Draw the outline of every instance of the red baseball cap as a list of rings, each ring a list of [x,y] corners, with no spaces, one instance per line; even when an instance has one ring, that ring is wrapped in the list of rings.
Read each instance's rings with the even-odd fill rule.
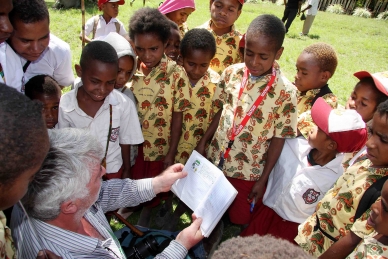
[[[125,0],[98,0],[98,4],[99,10],[101,10],[101,6],[106,3],[109,2],[114,3],[118,3],[116,4],[121,5],[125,4]]]
[[[372,74],[366,71],[361,71],[354,73],[354,76],[361,80],[362,79],[367,77],[371,77],[379,91],[380,91],[386,95],[388,96],[388,71],[382,72],[380,72]]]
[[[361,116],[354,110],[350,109],[346,110],[332,109],[330,105],[326,103],[324,99],[320,96],[315,102],[311,110],[311,115],[314,123],[332,139],[337,143],[337,152],[352,152],[360,150],[365,144],[367,140],[367,134],[366,125]]]

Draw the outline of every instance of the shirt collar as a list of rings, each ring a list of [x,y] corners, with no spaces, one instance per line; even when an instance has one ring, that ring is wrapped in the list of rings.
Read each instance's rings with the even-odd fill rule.
[[[236,31],[234,23],[231,27],[231,31],[221,36],[219,36],[216,34],[215,33],[211,27],[212,22],[211,18],[208,22],[207,28],[211,33],[212,31],[212,34],[218,37],[224,37],[225,35],[229,37],[230,36],[241,36],[241,33],[237,31]]]
[[[105,24],[108,24],[118,22],[118,20],[117,19],[112,17],[108,23]],[[105,20],[102,15],[99,16],[101,21],[102,19],[105,23]]]

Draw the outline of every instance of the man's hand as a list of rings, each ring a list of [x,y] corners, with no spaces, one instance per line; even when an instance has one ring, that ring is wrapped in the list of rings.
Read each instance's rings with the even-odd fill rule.
[[[41,249],[41,251],[39,251],[37,256],[36,259],[62,259],[62,257],[56,255],[52,252],[48,250],[44,250],[44,253]],[[46,252],[47,258],[45,255]]]
[[[193,214],[192,213],[192,218],[193,222],[190,226],[181,231],[176,238],[176,241],[183,245],[187,250],[191,249],[194,246],[204,238],[200,229],[200,226],[202,222],[202,218],[198,218]]]
[[[159,175],[152,179],[152,184],[155,195],[161,192],[166,192],[170,190],[172,185],[174,184],[176,180],[183,178],[187,176],[187,172],[182,172],[184,166],[183,165],[178,163],[173,165],[169,167]]]
[[[256,202],[257,201],[261,198],[263,197],[265,188],[265,183],[262,181],[258,180],[253,186],[251,191],[248,197],[248,201],[254,200],[252,199],[254,198]]]

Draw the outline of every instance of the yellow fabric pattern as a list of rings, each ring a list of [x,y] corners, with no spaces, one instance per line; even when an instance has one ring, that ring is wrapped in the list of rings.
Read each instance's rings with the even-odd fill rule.
[[[299,232],[295,240],[304,250],[317,257],[327,250],[331,246],[333,242],[328,238],[318,229],[314,229],[316,222],[316,215],[318,215],[320,226],[327,234],[337,239],[343,237],[350,230],[358,236],[362,238],[372,232],[373,228],[369,227],[366,223],[370,210],[368,210],[354,223],[354,217],[359,203],[364,193],[374,182],[388,173],[388,168],[371,168],[371,162],[363,155],[338,179],[333,188],[328,191],[322,200],[318,203],[316,212],[303,223],[299,227]]]
[[[257,181],[260,177],[265,164],[267,151],[272,137],[285,138],[292,138],[296,136],[297,114],[296,107],[297,103],[295,89],[293,85],[283,76],[277,64],[275,62],[276,78],[272,86],[239,135],[235,137],[234,143],[228,157],[225,161],[223,169],[224,174],[230,177],[251,181]],[[245,68],[245,63],[233,65],[226,69],[222,75],[213,98],[211,118],[222,108],[222,113],[218,127],[207,151],[207,156],[214,164],[218,165],[221,153],[226,149],[228,143],[234,116],[236,110],[236,117],[235,124],[239,125],[250,108],[267,85],[272,74],[256,79],[249,78],[239,101],[238,98],[239,91]]]
[[[140,72],[136,73],[133,77],[130,87],[134,94],[137,100],[137,107],[139,119],[142,126],[142,131],[145,142],[143,143],[144,161],[159,161],[163,160],[169,149],[170,133],[171,121],[173,112],[183,112],[193,107],[190,102],[189,85],[190,84],[186,74],[182,67],[178,65],[173,61],[168,59],[164,55],[159,65],[153,68],[151,72],[146,76]]]
[[[12,238],[11,234],[11,230],[6,226],[6,218],[3,212],[1,210],[0,212],[0,259],[10,259],[14,258],[16,259],[15,253],[15,249]]]
[[[188,24],[187,26],[186,22],[182,24],[183,25],[178,26],[180,37],[181,35],[181,39],[183,39],[184,35],[189,31]]]
[[[220,74],[229,66],[233,64],[240,63],[241,59],[239,55],[238,46],[242,35],[239,31],[235,30],[235,26],[233,25],[230,32],[225,34],[221,36],[216,35],[210,26],[212,21],[210,20],[197,28],[204,28],[211,32],[215,38],[217,50],[215,56],[211,61],[210,68]]]
[[[179,142],[178,148],[178,152],[176,156],[176,161],[185,164],[188,158],[206,131],[209,125],[209,121],[212,98],[216,88],[216,84],[218,83],[220,78],[219,74],[209,68],[205,75],[197,82],[195,86],[190,87],[191,102],[193,109],[184,112],[183,116],[182,135]]]

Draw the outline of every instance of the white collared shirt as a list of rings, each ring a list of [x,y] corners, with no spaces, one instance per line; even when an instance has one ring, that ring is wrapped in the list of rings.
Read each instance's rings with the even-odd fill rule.
[[[48,47],[44,51],[38,59],[30,63],[25,73],[26,82],[34,76],[43,74],[48,75],[52,77],[62,86],[68,86],[72,84],[74,80],[74,76],[72,68],[72,60],[70,48],[69,44],[68,44],[54,35],[50,33],[50,39]],[[23,65],[28,61],[20,56]]]
[[[279,216],[286,220],[298,223],[302,223],[310,216],[314,213],[317,203],[323,198],[325,194],[342,174],[343,170],[342,164],[343,154],[337,154],[336,158],[323,166],[316,165],[312,166],[308,166],[307,156],[311,149],[306,138],[300,137],[293,139],[286,139],[282,152],[269,177],[267,188],[263,199],[263,203],[274,210]]]
[[[23,70],[21,61],[19,57],[13,50],[10,45],[5,42],[0,44],[0,61],[4,74],[5,82],[0,75],[0,82],[5,84],[21,92],[22,88]]]
[[[99,18],[96,29],[95,36],[95,40],[96,38],[108,35],[111,32],[117,32],[115,23],[119,23],[120,27],[120,29],[118,33],[123,36],[127,35],[127,31],[126,31],[122,22],[115,18],[111,18],[111,19],[107,24],[102,15],[100,15]],[[87,20],[85,27],[85,36],[89,37],[93,30],[94,24],[94,15],[93,17]]]
[[[115,90],[114,90],[106,97],[104,102],[93,118],[88,115],[79,107],[77,99],[77,92],[82,83],[78,77],[75,82],[75,89],[63,95],[60,102],[58,121],[58,128],[64,128],[68,127],[75,128],[88,128],[101,144],[105,152],[109,129],[110,117],[109,105],[112,105],[112,127],[106,161],[107,165],[106,171],[108,174],[118,172],[123,163],[121,153],[121,148],[119,144],[140,144],[144,141],[135,105],[128,97]]]
[[[319,0],[308,0],[308,5],[309,5],[313,6],[307,10],[306,15],[316,15],[318,11],[318,8]]]

